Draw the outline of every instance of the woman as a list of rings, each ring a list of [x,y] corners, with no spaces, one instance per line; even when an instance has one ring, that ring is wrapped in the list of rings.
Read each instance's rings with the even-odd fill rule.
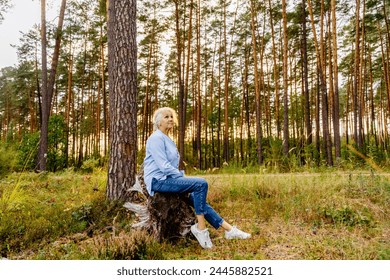
[[[207,181],[201,178],[185,177],[183,172],[178,169],[180,155],[175,144],[168,135],[178,121],[174,110],[167,107],[158,109],[154,114],[153,119],[153,125],[154,131],[147,140],[146,149],[146,155],[144,161],[144,179],[149,193],[152,197],[155,192],[168,193],[189,193],[195,209],[197,223],[191,226],[191,231],[197,239],[201,246],[206,249],[212,248],[212,243],[210,239],[208,230],[206,227],[206,221],[210,223],[215,229],[222,227],[225,231],[225,238],[230,239],[245,239],[250,237],[251,235],[242,231],[226,222],[216,212],[206,201],[208,186]]]

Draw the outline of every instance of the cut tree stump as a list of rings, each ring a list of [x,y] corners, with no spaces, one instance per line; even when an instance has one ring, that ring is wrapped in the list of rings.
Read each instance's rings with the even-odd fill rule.
[[[154,196],[150,196],[147,191],[143,176],[143,165],[142,165],[139,172],[136,176],[136,182],[133,187],[129,189],[129,201],[124,204],[124,207],[130,210],[136,214],[138,221],[131,226],[131,227],[145,229],[159,242],[165,240],[175,240],[186,236],[190,231],[191,225],[195,223],[196,218],[188,194],[164,193],[155,193]]]

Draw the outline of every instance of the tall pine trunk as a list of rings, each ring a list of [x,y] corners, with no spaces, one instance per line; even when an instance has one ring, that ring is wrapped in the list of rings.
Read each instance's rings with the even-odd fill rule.
[[[262,146],[261,125],[260,94],[259,75],[258,66],[257,47],[257,43],[255,31],[256,30],[255,21],[255,7],[254,2],[255,1],[251,0],[251,20],[252,42],[253,53],[254,65],[254,74],[255,94],[256,116],[256,125],[257,147],[257,162],[260,166],[262,163]]]
[[[37,171],[45,171],[47,163],[48,141],[48,131],[49,103],[48,90],[47,55],[47,46],[46,23],[46,0],[41,0],[41,49],[42,71],[42,80],[41,93],[42,97],[41,110],[41,125],[38,160]]]
[[[327,163],[328,166],[332,166],[333,162],[331,150],[332,150],[331,141],[329,130],[328,114],[327,93],[325,75],[325,57],[324,53],[323,32],[324,4],[323,0],[322,0],[321,5],[320,28],[321,26],[321,43],[319,44],[317,39],[317,35],[312,7],[311,0],[308,0],[308,5],[311,21],[313,34],[313,38],[316,52],[317,59],[318,79],[319,89],[321,93],[322,121],[323,136],[325,157],[326,157]],[[317,105],[319,107],[319,101]]]
[[[333,82],[334,94],[333,113],[334,135],[335,155],[337,159],[341,157],[341,149],[340,128],[340,113],[339,96],[338,73],[338,53],[337,48],[338,50],[337,39],[337,32],[336,9],[336,0],[331,0],[332,24],[332,48],[333,70]]]
[[[110,151],[107,186],[107,198],[110,200],[125,200],[128,195],[128,191],[135,183],[137,157],[137,59],[136,0],[109,0],[108,38],[109,76],[109,86],[110,90],[109,94],[110,128],[109,136],[110,144]]]
[[[303,76],[304,106],[305,109],[304,114],[305,125],[306,129],[307,145],[310,145],[312,142],[312,128],[311,119],[310,100],[309,85],[308,64],[307,41],[306,10],[306,0],[302,0],[302,47],[303,69]]]
[[[185,95],[185,90],[184,83],[182,75],[182,47],[180,27],[180,13],[179,0],[174,0],[175,8],[175,27],[176,39],[177,59],[176,64],[177,64],[176,68],[176,72],[178,81],[179,92],[178,93],[178,109],[179,125],[178,148],[179,154],[181,155],[180,159],[179,168],[184,170],[183,156],[184,158],[184,147],[185,125],[186,108]]]
[[[283,98],[283,110],[284,114],[283,119],[284,117],[283,128],[283,154],[287,157],[289,150],[289,125],[288,102],[288,32],[287,27],[286,0],[282,0],[283,20],[283,92],[284,90]]]
[[[277,138],[280,138],[281,127],[280,120],[279,109],[280,111],[279,96],[279,73],[277,59],[276,46],[275,39],[275,35],[273,19],[274,17],[272,13],[272,7],[271,0],[268,0],[269,4],[270,23],[271,27],[272,48],[273,66],[273,71],[275,87],[275,120],[276,124]]]

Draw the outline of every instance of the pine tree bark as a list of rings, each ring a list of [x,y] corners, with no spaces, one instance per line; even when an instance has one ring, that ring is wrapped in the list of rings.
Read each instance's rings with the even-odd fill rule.
[[[62,31],[65,13],[66,4],[66,0],[62,0],[61,5],[59,17],[58,24],[55,37],[55,44],[53,56],[51,66],[48,88],[48,105],[49,111],[48,113],[50,114],[52,103],[54,88],[57,69],[57,67],[59,59],[60,49],[62,37]]]
[[[302,47],[303,69],[303,76],[304,106],[305,110],[304,115],[306,131],[307,145],[310,145],[312,142],[312,133],[311,112],[309,86],[308,64],[307,43],[307,36],[306,15],[307,17],[306,8],[306,0],[302,0]]]
[[[319,83],[319,87],[321,92],[322,110],[322,125],[324,141],[324,151],[328,166],[333,166],[332,152],[331,154],[332,147],[330,135],[329,130],[328,116],[327,93],[325,77],[325,59],[324,55],[323,32],[323,28],[324,24],[323,22],[324,14],[323,16],[324,8],[324,4],[323,0],[321,2],[321,8],[320,23],[321,31],[320,35],[321,40],[320,44],[318,43],[313,12],[312,7],[311,0],[308,0],[308,4],[309,12],[311,20],[313,35],[314,42],[317,58],[317,63]],[[316,105],[319,106],[319,103]]]
[[[175,8],[175,24],[177,59],[176,63],[177,65],[176,69],[178,82],[179,91],[178,96],[178,107],[179,127],[178,148],[179,154],[183,155],[180,159],[179,168],[184,169],[183,157],[185,153],[184,152],[184,144],[185,128],[186,102],[184,101],[185,97],[185,89],[182,74],[182,52],[183,54],[182,47],[180,25],[179,20],[180,22],[180,13],[179,0],[174,0]]]
[[[226,18],[226,3],[224,3],[223,8],[223,36],[224,62],[225,66],[224,75],[224,123],[223,146],[223,158],[224,162],[229,163],[229,68],[227,48],[227,36],[226,31],[227,27]]]
[[[41,0],[41,49],[42,71],[42,80],[41,93],[42,97],[41,110],[41,120],[39,150],[38,158],[37,171],[45,171],[47,163],[48,139],[48,125],[49,109],[48,86],[47,63],[47,46],[46,23],[46,0]]]
[[[270,22],[271,28],[272,48],[273,68],[273,72],[275,87],[275,118],[276,126],[277,138],[280,138],[281,128],[279,110],[280,112],[279,83],[279,73],[277,59],[276,46],[275,39],[274,20],[272,10],[272,5],[271,0],[268,0],[269,6]]]
[[[256,29],[255,22],[255,13],[253,0],[251,0],[251,6],[250,4],[251,12],[251,21],[252,43],[253,52],[254,68],[254,76],[255,92],[256,114],[256,124],[257,146],[257,162],[260,166],[262,163],[262,144],[261,125],[260,94],[259,77],[258,68],[257,45],[255,30]]]
[[[42,88],[41,127],[40,142],[38,158],[37,171],[45,171],[47,167],[48,138],[48,126],[54,88],[56,73],[59,57],[60,47],[62,35],[62,29],[66,4],[66,0],[62,0],[56,37],[54,52],[52,60],[50,76],[48,80],[47,57],[47,45],[46,22],[46,0],[41,0],[41,29],[42,61]]]
[[[341,157],[341,147],[340,126],[340,114],[339,110],[340,110],[339,100],[338,65],[338,54],[337,33],[336,4],[336,0],[331,0],[332,34],[332,38],[333,72],[334,92],[333,115],[334,131],[334,135],[335,155],[337,159]]]
[[[387,47],[387,51],[384,46],[389,46],[390,42],[389,24],[388,21],[387,15],[388,14],[384,14],[386,27],[385,38],[387,38],[387,44],[383,39],[382,29],[379,22],[377,24],[378,34],[380,39],[381,49],[382,63],[384,71],[384,76],[383,78],[385,82],[385,86],[387,98],[387,109],[389,113],[390,111],[390,78],[389,67],[390,61],[389,57],[390,47]],[[383,3],[383,11],[386,13],[386,5],[387,4]]]
[[[287,23],[286,0],[282,0],[283,26],[283,89],[284,93],[283,98],[283,109],[284,113],[283,132],[283,154],[287,157],[289,150],[289,125],[288,102],[288,38]]]
[[[196,31],[197,37],[196,35],[197,46],[196,50],[197,56],[196,77],[197,81],[197,100],[196,105],[197,103],[196,110],[197,119],[196,138],[196,154],[198,166],[200,170],[202,167],[202,162],[201,139],[202,117],[202,110],[201,87],[201,75],[200,71],[201,63],[201,34],[200,30],[201,26],[201,20],[200,16],[201,12],[201,2],[202,1],[198,0],[196,12]]]
[[[125,200],[128,196],[127,190],[131,188],[135,182],[137,155],[137,42],[136,38],[137,34],[136,25],[136,0],[109,0],[108,38],[109,76],[109,94],[110,128],[109,136],[110,144],[110,152],[108,172],[107,189],[106,195],[109,200]]]
[[[105,69],[106,65],[105,60],[105,46],[103,38],[103,19],[101,16],[100,31],[100,60],[101,90],[100,97],[102,101],[102,104],[99,101],[99,107],[100,109],[102,105],[103,106],[103,154],[106,155],[107,153],[107,121],[106,114],[107,116],[106,101],[106,73]],[[99,123],[100,121],[100,111],[98,115]],[[100,135],[101,131],[99,128],[99,142],[100,140]]]
[[[354,82],[353,86],[354,114],[354,140],[360,150],[362,146],[360,140],[360,133],[358,125],[359,113],[359,82],[360,74],[359,76],[360,56],[360,0],[356,0],[356,4],[355,37],[355,47],[354,70]]]

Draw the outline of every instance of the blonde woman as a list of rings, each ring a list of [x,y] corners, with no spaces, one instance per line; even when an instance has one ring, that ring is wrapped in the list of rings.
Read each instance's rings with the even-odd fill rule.
[[[209,236],[209,232],[206,226],[206,221],[216,229],[223,228],[225,231],[225,238],[230,239],[248,239],[251,235],[242,231],[226,222],[206,201],[208,189],[208,184],[206,180],[202,178],[188,177],[184,176],[184,172],[178,169],[180,156],[177,149],[176,145],[169,136],[169,133],[177,123],[177,117],[176,113],[172,108],[164,107],[159,109],[154,113],[153,122],[154,132],[149,136],[146,146],[146,155],[144,161],[144,177],[148,192],[152,197],[155,192],[168,193],[188,193],[193,204],[195,211],[197,223],[191,226],[191,231],[197,239],[199,243],[203,248],[208,249],[212,248],[212,243]]]

